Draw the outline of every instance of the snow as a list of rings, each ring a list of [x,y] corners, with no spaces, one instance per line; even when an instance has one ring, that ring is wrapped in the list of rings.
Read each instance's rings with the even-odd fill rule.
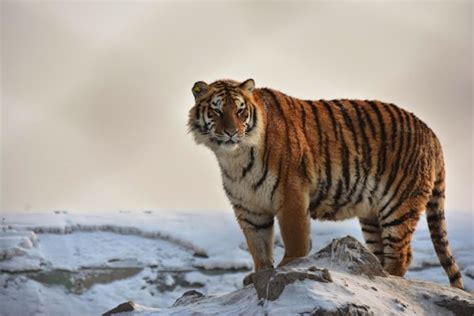
[[[242,287],[242,280],[252,267],[252,260],[246,248],[243,236],[231,212],[186,212],[154,210],[95,214],[75,214],[71,212],[55,212],[32,214],[3,214],[3,223],[0,232],[0,315],[69,315],[71,310],[83,315],[92,315],[108,310],[124,301],[133,300],[145,311],[156,311],[168,307],[187,290],[196,289],[208,295],[228,293]],[[474,292],[474,243],[471,214],[450,212],[448,216],[448,237],[456,259],[462,271],[466,289]],[[448,284],[448,279],[441,267],[434,252],[424,217],[420,222],[413,241],[414,257],[407,278]],[[352,220],[340,222],[312,222],[313,251],[319,250],[334,238],[351,235],[363,241],[358,221]],[[297,301],[300,307],[306,306],[305,300],[314,306],[314,301],[322,287],[297,295],[301,288],[296,284],[267,310],[278,314],[284,304]],[[275,262],[279,260],[284,253],[278,232],[275,241]],[[254,300],[238,290],[235,295],[225,296],[229,301]],[[228,312],[243,313],[242,306],[228,307]],[[370,294],[368,290],[366,299],[373,299]],[[320,302],[330,307],[330,301]],[[345,293],[342,289],[335,296]]]

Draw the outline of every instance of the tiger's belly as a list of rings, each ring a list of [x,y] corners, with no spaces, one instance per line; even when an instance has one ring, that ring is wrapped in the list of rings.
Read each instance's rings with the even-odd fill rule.
[[[341,196],[345,197],[339,201],[334,201],[334,195],[329,196],[320,202],[318,206],[309,210],[310,214],[313,219],[335,221],[348,219],[356,217],[368,218],[376,214],[377,207],[382,202],[380,197],[378,196],[378,192],[371,192],[370,185],[366,187],[360,188],[360,191],[356,190],[357,194],[352,193],[347,191],[343,191]],[[316,191],[310,198],[310,200],[316,198],[318,193]]]

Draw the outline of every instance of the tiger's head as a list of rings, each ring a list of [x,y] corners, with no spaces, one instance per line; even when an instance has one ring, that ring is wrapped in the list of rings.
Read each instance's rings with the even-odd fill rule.
[[[199,81],[194,84],[192,91],[195,98],[195,106],[190,110],[188,125],[195,138],[196,142],[204,144],[216,151],[232,151],[243,145],[250,145],[256,142],[257,135],[258,113],[253,96],[255,84],[253,79],[249,79],[241,83],[230,80],[219,80],[209,84]]]

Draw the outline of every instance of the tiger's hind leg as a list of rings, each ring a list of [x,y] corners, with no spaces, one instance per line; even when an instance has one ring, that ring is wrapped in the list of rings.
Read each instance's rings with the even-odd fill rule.
[[[379,214],[380,220],[380,224],[382,231],[382,236],[384,263],[383,267],[389,274],[399,276],[404,276],[411,262],[412,256],[411,240],[421,213],[423,212],[424,199],[409,199],[402,203],[399,203],[387,208],[386,212]]]
[[[379,225],[378,219],[374,216],[369,218],[359,218],[359,222],[361,226],[363,236],[367,247],[379,260],[383,267],[384,262],[383,251],[382,235],[382,231]]]

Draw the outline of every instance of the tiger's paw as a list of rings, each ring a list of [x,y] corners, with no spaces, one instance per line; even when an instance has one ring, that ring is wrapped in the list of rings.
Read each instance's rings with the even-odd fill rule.
[[[267,275],[268,273],[273,274],[277,273],[274,271],[276,271],[273,266],[254,272],[248,274],[244,277],[243,282],[244,287],[248,285],[253,284],[256,282],[255,280],[262,277],[262,275]]]
[[[244,277],[243,281],[243,285],[244,287],[246,286],[254,283],[253,278],[253,277],[255,273],[256,272],[252,272],[248,274]]]

